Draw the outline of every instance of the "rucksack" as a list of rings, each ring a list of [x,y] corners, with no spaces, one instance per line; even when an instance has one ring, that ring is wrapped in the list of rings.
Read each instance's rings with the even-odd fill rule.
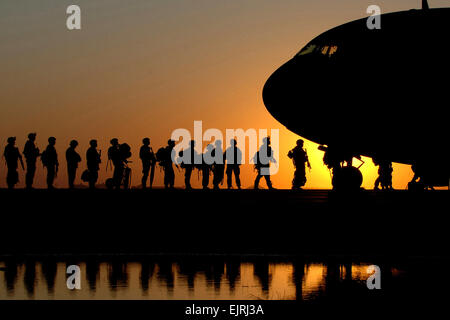
[[[163,162],[167,160],[167,153],[165,148],[163,147],[162,147],[158,149],[156,153],[156,160],[159,162]]]
[[[124,143],[119,146],[119,148],[120,152],[123,158],[123,159],[127,159],[131,157],[131,147],[126,143]]]
[[[48,153],[47,149],[43,151],[41,155],[41,160],[44,166],[47,166],[48,164]]]
[[[89,182],[90,179],[89,172],[88,170],[84,170],[81,176],[81,180],[84,182]]]

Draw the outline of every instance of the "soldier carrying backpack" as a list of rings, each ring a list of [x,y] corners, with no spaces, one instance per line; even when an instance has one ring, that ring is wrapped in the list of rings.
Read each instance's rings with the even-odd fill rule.
[[[55,150],[56,138],[54,137],[49,137],[48,140],[49,144],[41,155],[41,159],[43,166],[47,168],[47,183],[48,189],[53,189],[53,185],[55,177],[57,176],[59,165],[56,149]]]
[[[154,178],[154,171],[156,163],[156,159],[152,149],[150,146],[150,139],[148,138],[144,138],[142,142],[143,142],[143,145],[141,146],[139,155],[142,162],[143,170],[142,184],[142,188],[145,189],[146,187],[148,177],[150,171],[150,188],[152,188],[152,186]]]
[[[23,162],[22,157],[18,149],[15,145],[16,137],[9,137],[7,140],[7,145],[4,150],[4,158],[5,158],[8,170],[7,175],[7,184],[9,189],[13,189],[19,180],[17,171],[18,167],[18,162],[20,161],[23,170],[24,166]]]
[[[163,169],[164,171],[164,184],[165,188],[174,188],[175,175],[173,167],[172,155],[173,149],[175,145],[175,141],[171,140],[168,140],[168,144],[166,147],[162,147],[157,151],[156,156],[156,160]]]
[[[26,174],[25,181],[27,189],[32,189],[33,182],[36,170],[36,163],[37,159],[40,155],[40,150],[36,147],[35,143],[36,137],[36,133],[28,133],[28,139],[24,147],[23,154],[25,157],[27,170],[26,168]]]

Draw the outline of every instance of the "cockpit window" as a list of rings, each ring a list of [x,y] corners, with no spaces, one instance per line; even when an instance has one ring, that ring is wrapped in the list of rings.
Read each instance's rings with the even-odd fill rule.
[[[338,49],[338,46],[334,45],[330,46],[331,45],[324,45],[320,46],[320,45],[319,45],[312,44],[308,45],[304,48],[298,53],[298,56],[302,56],[310,54],[315,54],[313,53],[324,55],[330,57],[336,53]]]
[[[329,48],[329,46],[323,46],[321,49],[322,56],[323,55],[327,55]]]
[[[317,46],[312,44],[310,45],[309,45],[304,48],[300,51],[298,55],[300,56],[305,55],[312,53],[316,50]]]
[[[338,47],[336,46],[331,46],[329,47],[328,56],[330,57],[335,53],[337,52]]]

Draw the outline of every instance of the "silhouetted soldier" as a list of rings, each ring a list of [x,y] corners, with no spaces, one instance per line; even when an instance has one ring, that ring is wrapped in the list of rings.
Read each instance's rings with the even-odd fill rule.
[[[172,140],[168,140],[168,146],[159,149],[156,155],[157,160],[164,171],[164,184],[165,188],[174,188],[175,174],[173,168],[172,152],[175,145],[175,142]]]
[[[53,183],[56,176],[58,172],[59,164],[57,154],[55,147],[56,142],[56,138],[52,137],[51,136],[48,140],[49,144],[47,147],[41,155],[41,160],[43,164],[47,169],[47,183],[48,189],[53,189]]]
[[[79,154],[75,150],[78,145],[78,143],[76,140],[72,140],[69,147],[66,151],[66,156],[68,175],[68,179],[69,189],[73,189],[74,187],[74,183],[78,166],[78,163],[81,162],[81,158]]]
[[[145,189],[146,188],[147,180],[149,175],[149,171],[151,170],[150,177],[150,188],[152,188],[153,181],[154,177],[154,172],[156,161],[156,159],[153,151],[151,147],[150,146],[150,139],[148,138],[144,138],[143,141],[143,146],[141,146],[139,156],[140,154],[140,158],[142,161],[143,171],[142,184],[142,188]]]
[[[36,133],[30,133],[24,147],[23,154],[25,157],[27,168],[25,180],[27,190],[32,188],[32,187],[35,174],[36,170],[36,163],[37,159],[40,155],[40,151],[35,145]]]
[[[90,146],[86,153],[88,176],[89,188],[91,189],[95,189],[95,185],[98,179],[98,172],[100,168],[101,158],[101,150],[99,153],[97,150],[97,140],[93,139],[89,142]]]
[[[341,168],[341,158],[343,158],[342,153],[337,150],[339,149],[334,148],[331,146],[324,148],[323,149],[322,146],[318,149],[325,151],[323,159],[324,164],[331,170],[333,175],[335,175]]]
[[[18,162],[20,161],[23,170],[24,167],[21,154],[20,154],[19,150],[15,145],[16,137],[9,137],[7,140],[7,145],[4,150],[4,155],[8,170],[6,179],[7,183],[9,189],[13,189],[19,180],[17,171],[18,167]]]
[[[212,144],[208,144],[205,152],[202,157],[202,185],[203,189],[208,189],[210,172],[212,171],[213,163],[213,155],[214,147]]]
[[[427,161],[422,158],[414,161],[411,168],[414,173],[414,175],[411,181],[408,185],[408,189],[411,190],[429,189],[434,190],[434,188],[430,179],[430,173],[432,164],[428,161]]]
[[[215,143],[215,148],[211,152],[212,157],[216,160],[215,161],[213,165],[213,184],[215,190],[219,189],[219,185],[223,182],[225,169],[225,156],[222,147],[222,141],[220,140],[216,140]]]
[[[379,166],[378,172],[379,176],[377,178],[375,182],[374,187],[375,190],[379,190],[380,183],[383,190],[389,189],[393,189],[392,186],[392,173],[393,171],[392,162],[387,160],[379,160],[375,158],[373,158],[373,160],[374,164]]]
[[[232,176],[234,172],[237,188],[239,189],[241,188],[240,177],[240,165],[242,162],[242,154],[241,150],[237,146],[237,141],[234,139],[230,139],[230,147],[225,151],[225,156],[227,163],[226,171],[227,177],[227,185],[228,189],[232,189]]]
[[[185,171],[185,187],[187,190],[192,189],[190,181],[191,180],[191,176],[193,169],[199,166],[201,161],[201,155],[199,155],[195,149],[195,141],[191,139],[189,147],[190,148],[180,151],[179,155],[181,158],[181,167],[186,170]]]
[[[120,146],[117,138],[114,138],[110,140],[111,146],[108,150],[108,158],[112,163],[114,167],[113,176],[113,186],[118,189],[119,189],[122,183],[124,170],[124,163],[120,150]]]
[[[254,155],[255,168],[257,171],[257,175],[254,184],[254,189],[258,189],[260,180],[264,175],[266,182],[269,189],[273,189],[271,180],[270,179],[270,162],[276,163],[270,143],[270,137],[265,137],[263,140],[263,144],[260,148],[258,152]]]
[[[306,175],[305,164],[307,164],[308,168],[311,169],[311,167],[306,150],[303,149],[304,141],[300,139],[296,141],[297,143],[296,147],[289,151],[288,156],[293,162],[295,168],[294,177],[292,183],[292,189],[299,189],[305,185],[307,180]]]

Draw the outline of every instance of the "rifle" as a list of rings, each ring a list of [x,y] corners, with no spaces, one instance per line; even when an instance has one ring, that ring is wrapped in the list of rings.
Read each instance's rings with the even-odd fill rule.
[[[312,167],[311,167],[307,153],[307,149],[305,148],[304,150],[307,161],[307,165],[309,169],[309,172],[311,172]]]

